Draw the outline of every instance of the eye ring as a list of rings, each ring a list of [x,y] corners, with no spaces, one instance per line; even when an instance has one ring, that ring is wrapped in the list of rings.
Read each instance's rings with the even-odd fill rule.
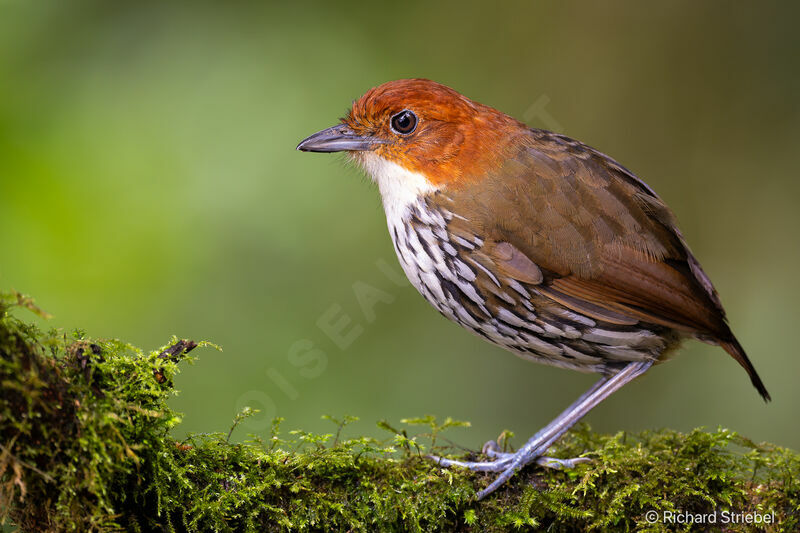
[[[415,130],[418,122],[417,116],[411,111],[406,109],[392,116],[390,122],[391,129],[396,133],[402,135],[409,135]]]

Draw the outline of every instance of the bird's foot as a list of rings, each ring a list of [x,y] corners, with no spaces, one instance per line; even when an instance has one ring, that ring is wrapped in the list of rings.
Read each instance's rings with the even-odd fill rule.
[[[578,464],[586,463],[591,461],[589,458],[581,457],[566,459],[561,459],[545,456],[538,456],[534,453],[527,453],[530,457],[522,464],[529,464],[535,457],[535,462],[540,466],[556,469],[569,469],[573,468]],[[504,452],[500,451],[497,441],[492,440],[485,443],[482,449],[482,453],[492,458],[496,461],[500,461],[513,462],[520,452]]]
[[[483,472],[502,472],[504,480],[524,466],[533,462],[542,467],[557,469],[570,469],[575,467],[579,464],[590,462],[589,458],[581,457],[562,459],[541,455],[545,450],[534,449],[530,451],[524,449],[513,453],[499,451],[496,441],[489,441],[482,447],[482,453],[493,459],[489,461],[460,461],[432,455],[427,456],[442,466],[450,467],[455,466]],[[479,499],[487,495],[488,491],[481,491],[478,495]]]

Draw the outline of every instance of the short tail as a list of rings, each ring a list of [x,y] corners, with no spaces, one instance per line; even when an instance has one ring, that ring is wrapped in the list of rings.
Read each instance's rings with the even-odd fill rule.
[[[731,336],[731,339],[726,341],[719,341],[719,345],[729,353],[747,372],[753,385],[765,401],[770,401],[771,397],[760,378],[754,367],[747,356],[743,348],[735,337]]]

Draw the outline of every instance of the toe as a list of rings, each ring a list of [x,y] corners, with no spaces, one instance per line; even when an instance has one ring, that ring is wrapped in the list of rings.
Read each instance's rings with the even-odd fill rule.
[[[511,459],[503,459],[494,461],[480,462],[461,461],[430,455],[428,458],[435,461],[439,465],[447,467],[455,466],[469,469],[474,471],[491,472],[501,472],[508,468],[511,462]]]
[[[548,468],[559,469],[570,469],[574,468],[579,464],[591,462],[591,459],[583,457],[579,457],[567,459],[562,459],[545,456],[541,456],[536,459],[536,463],[540,466]]]

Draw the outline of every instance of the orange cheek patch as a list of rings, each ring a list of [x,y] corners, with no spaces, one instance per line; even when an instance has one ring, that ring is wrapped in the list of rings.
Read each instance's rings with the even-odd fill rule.
[[[410,171],[422,174],[435,186],[456,186],[477,181],[501,167],[515,139],[527,131],[527,126],[492,108],[472,101],[448,87],[425,80],[401,80],[373,88],[354,103],[350,112],[344,120],[357,134],[379,137],[389,142],[374,149],[377,155]],[[407,137],[401,137],[391,131],[388,124],[391,116],[404,109],[412,110],[419,118],[419,124],[416,131]]]
[[[496,135],[482,135],[463,126],[445,131],[424,132],[411,142],[400,144],[389,144],[381,146],[375,150],[378,155],[411,171],[423,174],[432,184],[440,186],[457,186],[477,181],[500,168],[507,157],[508,148],[513,145],[514,136]]]

